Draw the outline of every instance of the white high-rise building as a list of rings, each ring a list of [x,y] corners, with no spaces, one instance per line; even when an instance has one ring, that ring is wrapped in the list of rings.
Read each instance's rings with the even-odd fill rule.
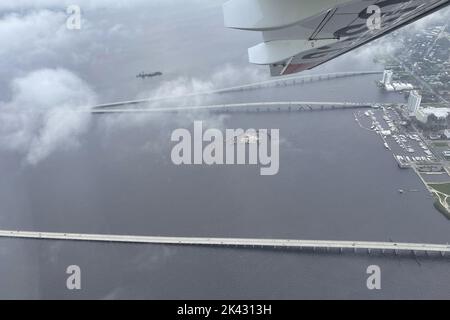
[[[386,87],[386,85],[390,85],[392,82],[393,75],[393,71],[391,70],[385,70],[383,74],[382,84],[383,83]]]
[[[416,90],[410,92],[408,103],[408,111],[410,115],[415,115],[421,104],[422,97]]]

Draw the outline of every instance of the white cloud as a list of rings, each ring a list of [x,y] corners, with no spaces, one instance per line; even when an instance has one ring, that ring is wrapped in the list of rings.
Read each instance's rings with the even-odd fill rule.
[[[142,6],[155,6],[163,4],[166,5],[170,5],[174,4],[177,5],[186,3],[186,0],[8,0],[0,2],[0,10],[6,11],[15,10],[33,9],[52,8],[63,8],[74,4],[79,5],[82,9],[91,10],[95,9],[122,8],[126,8]],[[191,2],[202,3],[206,5],[215,1],[211,0],[188,0]]]
[[[146,98],[155,99],[169,97],[182,97],[191,95],[196,93],[200,93],[236,86],[240,84],[248,84],[269,79],[269,75],[266,68],[258,68],[254,66],[248,66],[243,68],[239,68],[230,64],[227,64],[212,72],[208,78],[198,78],[180,77],[174,80],[164,82],[154,90],[140,94],[140,98]],[[194,96],[197,104],[208,98],[208,96]],[[213,96],[209,96],[210,99],[215,97]]]
[[[12,80],[12,97],[11,101],[0,103],[0,148],[17,151],[24,155],[27,163],[36,164],[47,157],[50,153],[59,148],[71,148],[78,145],[78,138],[88,129],[90,114],[82,110],[95,103],[95,94],[81,79],[69,71],[62,69],[43,69],[32,72],[26,76]]]
[[[106,53],[110,56],[122,56],[115,51],[124,47],[111,45],[124,38],[133,39],[133,27],[123,25],[124,21],[107,21],[99,14],[84,21],[82,30],[74,32],[66,29],[67,14],[61,10],[43,9],[4,14],[0,19],[0,95],[4,101],[0,103],[0,147],[21,152],[24,156],[27,163],[36,164],[58,148],[76,146],[80,135],[87,129],[89,115],[76,112],[73,107],[84,105],[94,105],[94,92],[88,85],[67,70],[75,70],[97,86],[96,91],[104,84],[92,78],[92,70],[98,70],[98,64],[102,62],[101,56]],[[224,66],[210,76],[199,78],[180,77],[176,80],[163,83],[157,90],[145,93],[146,97],[150,96],[182,95],[260,79],[268,74],[250,66],[241,70],[231,66]],[[131,121],[129,116],[125,122],[113,120],[107,123],[113,127],[107,130],[117,130],[119,125],[138,126],[156,116],[145,117],[141,115],[135,117],[137,121]],[[102,81],[104,70],[95,72]],[[28,1],[19,1],[16,5],[29,5]],[[114,84],[122,90],[123,81]],[[194,101],[201,103],[205,97],[199,97]],[[46,4],[50,6],[57,3],[47,0]]]
[[[126,35],[119,32],[120,28],[116,25],[108,27],[99,27],[95,24],[103,22],[84,20],[82,25],[82,29],[78,31],[68,30],[66,26],[67,15],[61,11],[45,10],[26,12],[25,14],[17,13],[9,13],[0,18],[0,71],[3,79],[15,76],[21,72],[27,72],[39,66],[41,68],[59,66],[72,67],[89,64],[92,58],[107,51],[107,47],[101,44],[105,38],[116,37],[115,41]]]
[[[0,10],[16,10],[31,9],[54,8],[62,8],[71,5],[75,4],[85,8],[93,9],[94,8],[117,7],[123,7],[134,6],[138,4],[142,4],[146,2],[145,0],[94,0],[96,1],[88,0],[79,0],[75,1],[67,0],[13,0],[15,1],[10,0],[8,1],[2,1],[0,4]]]

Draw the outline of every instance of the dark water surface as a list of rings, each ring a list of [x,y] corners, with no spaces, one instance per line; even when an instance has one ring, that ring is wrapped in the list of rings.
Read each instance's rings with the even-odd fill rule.
[[[359,128],[350,110],[291,113],[237,113],[224,116],[200,114],[181,116],[165,115],[148,118],[102,116],[94,119],[91,130],[78,150],[56,153],[36,167],[23,166],[15,155],[2,154],[0,190],[1,228],[45,231],[180,236],[258,237],[313,239],[395,241],[444,243],[449,241],[450,223],[432,207],[432,200],[413,171],[400,170],[377,136]],[[443,259],[358,255],[318,254],[290,251],[110,244],[23,240],[1,240],[0,298],[274,298],[449,298],[450,288],[449,260]],[[192,128],[194,120],[204,120],[206,126],[221,128],[280,128],[280,172],[275,177],[261,177],[257,166],[176,167],[170,161],[170,135],[173,129],[181,127]],[[376,89],[370,76],[351,79],[330,81],[289,88],[290,95],[314,94],[313,90],[333,93],[326,98],[345,99],[350,96],[344,89],[357,84],[365,90],[356,92],[353,102],[363,97],[375,101],[402,101],[403,97],[397,95],[385,96]],[[82,290],[75,293],[67,290],[65,268],[74,263],[82,269]],[[374,263],[382,268],[382,290],[375,292],[366,289],[366,268]],[[420,189],[419,193],[399,195],[400,189]]]

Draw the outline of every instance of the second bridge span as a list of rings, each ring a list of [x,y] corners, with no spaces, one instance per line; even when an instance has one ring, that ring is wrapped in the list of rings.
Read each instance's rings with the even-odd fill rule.
[[[350,249],[355,250],[362,249],[370,251],[372,250],[389,251],[397,253],[401,251],[412,252],[438,253],[443,256],[450,253],[450,246],[446,244],[406,243],[382,242],[352,241],[310,240],[282,239],[268,239],[234,238],[184,237],[169,237],[124,235],[88,234],[64,233],[38,232],[5,230],[0,230],[0,238],[19,238],[49,240],[79,241],[94,242],[106,242],[129,243],[179,245],[204,246],[237,247],[255,247],[278,248],[317,249]]]

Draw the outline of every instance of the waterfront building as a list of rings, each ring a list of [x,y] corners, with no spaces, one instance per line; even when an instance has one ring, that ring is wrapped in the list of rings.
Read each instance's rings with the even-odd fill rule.
[[[414,90],[415,91],[411,91],[409,96],[408,103],[408,111],[410,116],[415,115],[419,109],[419,108],[421,104],[422,97],[418,92]]]
[[[429,107],[425,108],[419,107],[415,113],[415,115],[417,122],[422,128],[427,129],[436,130],[440,130],[448,128],[449,121],[450,117],[450,108],[439,108]]]

